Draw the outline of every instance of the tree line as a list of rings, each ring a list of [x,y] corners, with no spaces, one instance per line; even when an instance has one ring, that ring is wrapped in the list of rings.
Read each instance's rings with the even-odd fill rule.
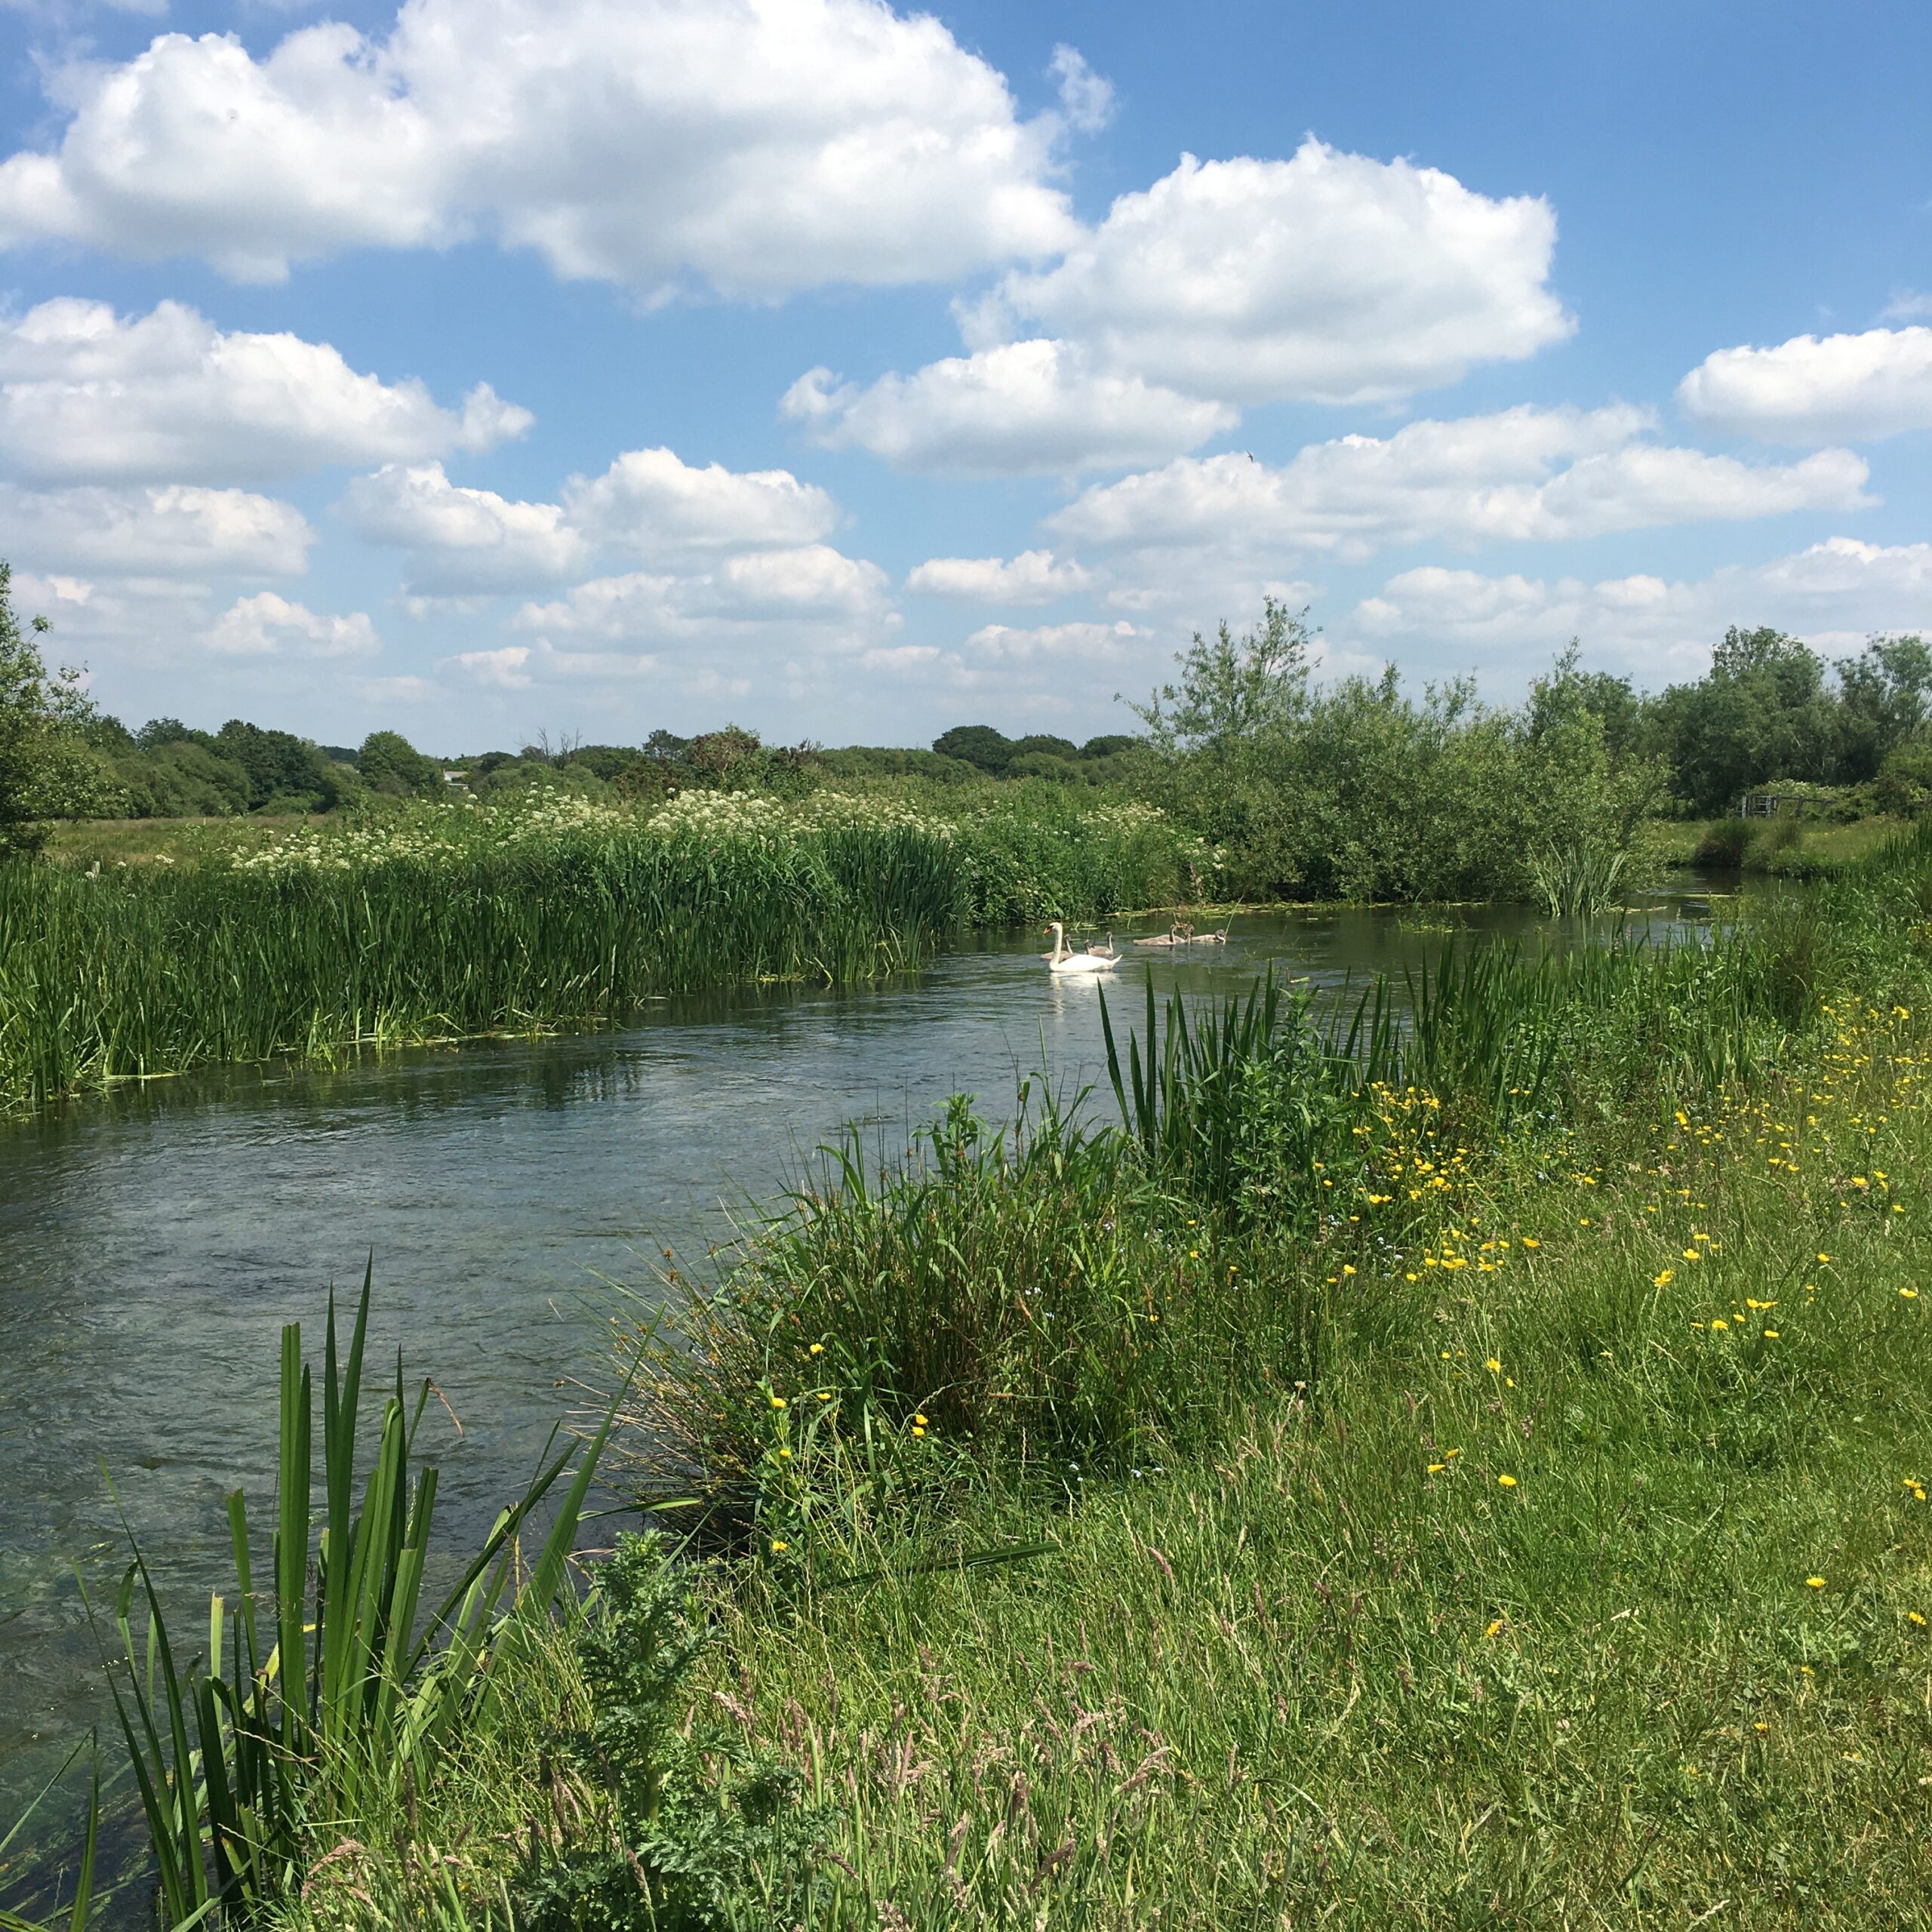
[[[1751,789],[1795,784],[1851,789],[1852,808],[1915,814],[1932,798],[1932,648],[1918,635],[1874,636],[1860,652],[1829,661],[1800,639],[1767,627],[1727,630],[1704,676],[1646,694],[1626,678],[1583,669],[1574,641],[1518,706],[1484,706],[1466,678],[1406,693],[1392,666],[1380,678],[1314,684],[1307,617],[1269,601],[1259,625],[1237,638],[1225,623],[1179,655],[1176,680],[1134,709],[1143,728],[1075,741],[1048,733],[1011,737],[986,723],[954,726],[925,748],[774,746],[737,725],[687,737],[659,730],[635,746],[588,744],[571,737],[441,761],[391,731],[340,747],[235,718],[211,732],[165,717],[132,730],[92,703],[76,671],[47,668],[43,617],[22,624],[13,608],[8,567],[0,562],[0,850],[32,848],[56,818],[189,817],[338,811],[374,798],[441,796],[455,782],[478,797],[543,784],[642,802],[696,786],[799,794],[826,781],[909,777],[952,784],[1028,779],[1124,790],[1159,803],[1208,837],[1245,853],[1260,884],[1306,888],[1391,870],[1359,857],[1439,843],[1445,812],[1503,839],[1521,832],[1500,802],[1527,786],[1567,801],[1568,838],[1604,838],[1634,814],[1719,815]],[[1467,869],[1423,863],[1432,876]]]

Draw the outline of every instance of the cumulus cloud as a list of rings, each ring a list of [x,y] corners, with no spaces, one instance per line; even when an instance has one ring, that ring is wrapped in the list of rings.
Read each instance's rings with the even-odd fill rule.
[[[481,684],[504,689],[525,688],[533,681],[528,667],[531,655],[531,646],[516,645],[493,650],[480,650],[460,653],[439,661],[438,669],[453,665]]]
[[[1484,655],[1554,650],[1574,635],[1589,649],[1620,658],[1641,675],[1697,675],[1728,624],[1771,624],[1832,648],[1854,644],[1872,631],[1932,629],[1932,543],[1882,546],[1841,536],[1760,565],[1727,567],[1700,580],[1672,582],[1648,574],[1593,582],[1574,577],[1547,580],[1429,566],[1396,575],[1337,627],[1343,635],[1377,648],[1443,644]]]
[[[965,650],[987,660],[1022,661],[1035,658],[1054,660],[1106,660],[1118,657],[1124,645],[1146,635],[1132,623],[1122,620],[1111,623],[1081,622],[1023,629],[995,623],[980,628],[966,639]]]
[[[1684,379],[1678,390],[1678,401],[1688,415],[1721,429],[1770,441],[1801,445],[1881,438],[1908,429],[1932,427],[1932,327],[1909,327],[1823,337],[1805,335],[1769,348],[1740,346],[1716,351]]]
[[[1092,574],[1072,558],[1057,559],[1049,549],[1029,550],[1011,558],[932,558],[915,567],[905,581],[908,591],[968,601],[1003,605],[1024,605],[1051,602],[1089,587]]]
[[[533,588],[561,581],[588,567],[592,546],[569,525],[560,505],[509,500],[496,493],[453,485],[439,462],[413,466],[391,466],[352,481],[343,498],[343,510],[356,534],[372,542],[407,550],[408,595],[454,596]]]
[[[1112,118],[1115,106],[1114,89],[1108,81],[1096,73],[1076,49],[1065,43],[1056,45],[1048,70],[1056,81],[1063,112],[1069,124],[1082,133],[1095,133],[1106,126]]]
[[[863,448],[900,469],[971,474],[1057,473],[1152,461],[1197,445],[1238,421],[1238,411],[1217,402],[1189,398],[1131,375],[1098,372],[1080,346],[1048,339],[1014,343],[929,365],[909,377],[891,373],[866,387],[844,383],[822,367],[801,376],[781,400],[781,414],[804,426],[822,446]]]
[[[210,650],[224,656],[293,656],[328,658],[374,655],[382,643],[366,613],[355,612],[345,617],[320,615],[271,591],[238,599],[217,622],[205,639]]]
[[[164,34],[130,61],[74,63],[57,71],[49,91],[66,118],[56,145],[0,163],[0,242],[74,241],[143,260],[195,254],[236,279],[278,280],[293,263],[356,248],[444,246],[477,234],[537,252],[561,277],[617,281],[660,297],[694,280],[727,294],[765,299],[831,280],[880,285],[955,278],[984,266],[1055,252],[1075,232],[1054,171],[1060,115],[1022,121],[1002,77],[928,14],[903,17],[869,0],[407,0],[386,35],[329,22],[295,31],[259,60],[232,35]]]
[[[11,561],[34,571],[69,570],[120,576],[175,577],[294,575],[303,571],[314,533],[300,512],[289,503],[242,491],[187,485],[122,488],[91,486],[38,491],[0,484],[0,518]]]
[[[833,532],[840,518],[830,494],[783,470],[734,472],[715,462],[702,468],[685,463],[669,448],[622,453],[600,477],[570,478],[563,495],[571,524],[589,541],[651,559],[723,549],[792,546],[814,543]]]
[[[1340,404],[1384,400],[1458,380],[1474,364],[1524,358],[1571,334],[1575,325],[1548,284],[1556,229],[1553,211],[1540,198],[1487,198],[1438,170],[1342,152],[1310,137],[1291,158],[1201,162],[1190,155],[1149,189],[1120,196],[1106,218],[1049,269],[1011,272],[968,324],[973,346],[1035,332],[1084,343],[1103,371],[1131,374],[1192,395],[1242,405],[1288,398]]]
[[[1540,198],[1484,197],[1438,171],[1343,153],[1310,137],[1291,159],[1202,162],[1189,155],[1149,190],[1124,195],[1051,267],[1014,270],[959,317],[968,352],[864,385],[844,383],[822,368],[802,376],[781,401],[781,412],[831,447],[860,447],[903,469],[985,474],[1070,472],[1161,460],[1232,428],[1245,405],[1290,399],[1343,405],[1383,401],[1459,379],[1473,364],[1526,357],[1571,334],[1574,325],[1547,284],[1555,230],[1552,211]]]
[[[233,482],[286,476],[324,464],[420,457],[456,450],[481,451],[526,431],[533,420],[528,411],[501,401],[486,383],[473,389],[459,411],[441,408],[417,380],[391,384],[352,369],[335,349],[288,334],[223,333],[190,307],[165,300],[144,317],[119,317],[107,303],[58,297],[0,325],[0,460],[20,474],[54,481]]]
[[[1228,554],[1331,554],[1355,562],[1389,546],[1438,540],[1468,548],[1491,542],[1574,539],[1654,525],[1752,518],[1804,509],[1845,509],[1863,506],[1867,466],[1847,451],[1825,451],[1789,466],[1757,465],[1639,440],[1652,421],[1647,411],[1617,405],[1597,410],[1516,408],[1485,417],[1414,422],[1385,438],[1352,435],[1304,448],[1284,466],[1265,465],[1244,454],[1186,459],[1087,491],[1048,521],[1057,534],[1084,542],[1143,550],[1208,547]]]
[[[623,453],[601,476],[569,478],[559,503],[520,501],[451,482],[441,463],[389,466],[352,482],[340,506],[352,528],[368,540],[408,551],[408,598],[471,599],[506,590],[538,589],[584,574],[601,553],[643,559],[672,568],[727,570],[719,553],[806,549],[840,520],[830,494],[782,470],[734,473],[717,464],[688,466],[668,448]]]
[[[892,622],[885,574],[873,564],[848,558],[828,546],[815,545],[784,551],[747,554],[725,559],[715,568],[689,575],[633,573],[589,580],[556,601],[525,605],[511,620],[517,629],[614,640],[728,637],[772,626],[875,628]]]

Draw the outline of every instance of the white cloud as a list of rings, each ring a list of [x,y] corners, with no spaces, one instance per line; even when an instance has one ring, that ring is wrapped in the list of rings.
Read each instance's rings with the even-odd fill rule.
[[[0,484],[0,522],[11,561],[35,572],[71,570],[116,576],[294,575],[303,572],[314,533],[299,511],[287,503],[241,491],[190,485],[120,488],[90,486],[36,492]]]
[[[1677,392],[1680,405],[1692,417],[1720,429],[1770,441],[1801,445],[1880,438],[1908,429],[1932,427],[1932,328],[1914,327],[1827,337],[1801,336],[1771,348],[1735,347],[1715,352],[1684,379]]]
[[[849,558],[828,546],[817,544],[784,551],[752,553],[724,560],[716,568],[688,576],[635,573],[589,580],[548,604],[527,604],[511,621],[518,629],[613,639],[720,638],[777,626],[875,629],[897,621],[888,601],[888,583],[884,572],[870,562]]]
[[[861,447],[901,469],[985,474],[1058,473],[1161,460],[1234,427],[1243,406],[1285,398],[1350,405],[1387,399],[1458,380],[1474,363],[1524,358],[1571,334],[1574,325],[1547,285],[1555,220],[1541,199],[1486,198],[1438,171],[1342,153],[1310,137],[1291,159],[1201,162],[1191,155],[1149,190],[1124,196],[1051,267],[1012,271],[984,300],[958,312],[969,353],[858,386],[815,368],[783,397],[780,411],[830,447]]]
[[[483,685],[506,689],[526,688],[533,681],[527,668],[532,653],[530,646],[512,645],[493,650],[480,650],[457,654],[440,661],[439,666],[454,665]]]
[[[1493,542],[1574,539],[1654,525],[1752,518],[1804,509],[1847,509],[1863,506],[1866,465],[1846,451],[1825,451],[1791,466],[1763,466],[1638,441],[1651,421],[1647,411],[1615,405],[1591,411],[1521,407],[1489,416],[1412,423],[1385,439],[1355,435],[1307,447],[1278,469],[1241,454],[1186,459],[1088,491],[1048,521],[1058,534],[1084,542],[1144,550],[1207,548],[1230,555],[1331,554],[1353,562],[1391,545],[1436,540],[1468,547]]]
[[[568,479],[561,503],[511,500],[496,493],[452,484],[441,463],[390,466],[352,482],[340,504],[352,528],[368,540],[408,550],[408,600],[466,601],[506,589],[534,589],[584,575],[601,552],[678,568],[730,571],[718,552],[811,551],[811,540],[835,528],[840,514],[829,494],[782,470],[734,473],[715,463],[702,468],[685,464],[671,450],[659,448],[621,454],[601,476]]]
[[[1099,132],[1112,118],[1115,106],[1114,89],[1108,81],[1095,73],[1082,56],[1071,45],[1057,45],[1048,69],[1056,81],[1063,113],[1069,124],[1080,132]]]
[[[989,263],[1039,257],[1064,245],[1075,230],[1053,175],[1059,115],[1022,122],[1002,77],[927,14],[905,17],[867,0],[408,0],[384,38],[331,22],[295,31],[259,61],[234,36],[163,34],[131,61],[69,64],[49,87],[67,122],[51,152],[21,151],[0,166],[0,242],[75,241],[144,260],[192,254],[238,279],[277,280],[292,263],[355,248],[444,246],[476,233],[538,252],[560,276],[620,281],[657,296],[695,279],[728,294],[766,299],[828,280],[877,284],[953,278]]]
[[[906,580],[906,589],[915,593],[939,595],[962,601],[1001,605],[1048,603],[1089,587],[1092,574],[1072,558],[1057,559],[1050,550],[1036,549],[1023,552],[1011,559],[945,558],[930,558],[915,567]]]
[[[972,633],[966,641],[965,649],[988,660],[1020,661],[1039,657],[1053,660],[1105,660],[1117,657],[1126,645],[1148,634],[1124,620],[1111,623],[1083,622],[1020,629],[998,624],[988,625]]]
[[[320,615],[271,591],[238,599],[217,622],[206,638],[208,647],[218,654],[230,656],[291,655],[325,658],[374,655],[380,651],[382,643],[366,613],[355,612],[345,617]]]
[[[390,466],[352,482],[343,500],[343,509],[355,532],[369,541],[407,549],[409,596],[448,596],[535,587],[562,580],[588,567],[592,546],[567,523],[560,505],[509,500],[496,493],[451,485],[440,462],[415,466]]]
[[[1895,291],[1881,313],[1880,320],[1887,321],[1932,321],[1932,292],[1902,289]]]
[[[667,448],[624,452],[599,477],[570,478],[563,495],[572,523],[589,540],[647,558],[663,558],[695,551],[808,545],[832,533],[840,518],[830,494],[783,470],[734,472],[715,462],[703,468],[686,464]]]
[[[353,687],[365,700],[380,703],[396,701],[410,703],[430,702],[443,696],[434,681],[412,673],[390,676],[357,678]]]
[[[1195,446],[1237,422],[1238,413],[1221,404],[1189,398],[1131,375],[1097,373],[1078,345],[1038,339],[1011,343],[931,364],[909,377],[891,373],[865,388],[843,383],[823,368],[801,377],[781,400],[781,414],[806,426],[819,443],[831,448],[862,448],[901,469],[983,474],[1058,472],[1152,461]]]
[[[1480,361],[1521,359],[1569,336],[1575,325],[1547,283],[1555,235],[1555,214],[1540,198],[1490,198],[1436,169],[1343,153],[1310,137],[1288,161],[1245,158],[1203,163],[1190,155],[1148,190],[1120,196],[1104,220],[1048,269],[1013,272],[968,324],[972,345],[1044,333],[1087,344],[1099,371],[1131,375],[1195,396],[1244,405],[1284,398],[1359,404],[1453,382]]]
[[[191,308],[165,300],[144,317],[120,318],[106,303],[59,297],[0,326],[0,458],[17,472],[47,481],[233,482],[289,475],[322,464],[420,457],[457,449],[481,451],[526,431],[533,418],[479,384],[457,412],[438,407],[420,381],[390,384],[352,370],[334,348],[288,334],[223,333]]]
[[[1646,677],[1697,675],[1727,626],[1770,624],[1835,648],[1878,630],[1932,630],[1932,543],[1887,547],[1838,537],[1761,565],[1727,567],[1701,580],[1672,582],[1648,575],[1591,582],[1575,577],[1545,580],[1429,566],[1395,576],[1336,628],[1344,635],[1372,646],[1445,645],[1485,656],[1553,651],[1577,635],[1589,652],[1604,652]]]

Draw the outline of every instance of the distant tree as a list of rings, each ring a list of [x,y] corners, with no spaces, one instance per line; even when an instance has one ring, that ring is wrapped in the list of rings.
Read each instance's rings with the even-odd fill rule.
[[[417,750],[400,733],[383,730],[368,735],[357,754],[356,766],[364,782],[373,790],[391,796],[439,797],[446,787],[440,763]]]
[[[1211,640],[1195,632],[1189,650],[1178,657],[1180,682],[1158,688],[1146,705],[1129,704],[1148,728],[1149,738],[1162,752],[1202,751],[1225,760],[1296,722],[1308,709],[1310,672],[1308,656],[1315,633],[1309,629],[1306,610],[1297,614],[1271,596],[1265,598],[1262,624],[1236,640],[1223,620]]]
[[[1672,687],[1659,702],[1659,721],[1672,760],[1675,788],[1695,809],[1706,814],[1727,811],[1748,789],[1780,778],[1820,782],[1829,776],[1836,748],[1839,715],[1834,697],[1826,691],[1824,662],[1801,640],[1766,626],[1749,630],[1733,626],[1715,650],[1710,673],[1696,684]]]
[[[691,741],[685,761],[705,779],[730,782],[743,768],[759,766],[764,748],[758,734],[728,723],[718,731],[700,734]]]
[[[241,719],[232,719],[214,734],[209,747],[238,764],[248,777],[249,809],[317,811],[331,810],[352,794],[357,782],[355,772],[328,758],[313,743],[282,731],[260,728]]]
[[[1078,758],[1078,749],[1069,739],[1051,734],[1029,734],[1015,741],[1011,749],[1015,758],[1032,753],[1069,761]]]
[[[1895,749],[1924,728],[1932,711],[1932,648],[1919,635],[1874,636],[1859,657],[1838,660],[1839,720],[1835,777],[1844,783],[1860,783],[1875,777]]]
[[[932,749],[940,755],[958,759],[996,776],[1004,772],[1016,752],[1016,746],[1003,734],[988,724],[956,726],[940,734],[933,743]]]
[[[1143,740],[1133,734],[1103,734],[1091,738],[1079,747],[1078,755],[1081,759],[1091,759],[1119,755],[1134,750],[1142,744]]]
[[[45,618],[36,616],[23,630],[12,608],[10,565],[0,561],[0,857],[32,852],[45,842],[47,819],[94,814],[110,801],[112,789],[111,771],[87,741],[86,730],[97,715],[81,685],[82,672],[67,667],[50,675],[41,656],[38,640],[51,629]]]

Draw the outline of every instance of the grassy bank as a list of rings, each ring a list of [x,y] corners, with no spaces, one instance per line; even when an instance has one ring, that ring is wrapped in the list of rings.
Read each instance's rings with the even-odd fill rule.
[[[1932,1764],[1932,1211],[1928,838],[1915,838],[1709,949],[1447,956],[1409,988],[1413,1027],[1378,1003],[1321,1030],[1280,995],[1185,1014],[1115,1011],[1118,1127],[1067,1115],[1035,1088],[1021,1127],[996,1132],[959,1103],[903,1168],[834,1157],[725,1277],[687,1287],[677,1333],[632,1340],[641,1380],[614,1446],[623,1486],[683,1529],[686,1561],[629,1542],[589,1601],[506,1646],[490,1708],[351,1815],[311,1814],[254,1922],[294,1927],[905,1926],[1906,1926],[1926,1924]]]
[[[1146,808],[1083,804],[1050,788],[1018,788],[971,815],[937,820],[900,802],[821,794],[792,807],[760,798],[694,793],[647,814],[558,797],[497,809],[423,808],[367,823],[315,824],[274,837],[200,835],[174,852],[89,870],[26,860],[0,867],[0,1106],[26,1106],[112,1081],[279,1055],[327,1056],[357,1041],[403,1042],[611,1020],[649,997],[706,986],[788,979],[842,984],[920,964],[956,927],[1051,915],[1084,918],[1198,893],[1208,857]]]
[[[1657,821],[1646,829],[1651,854],[1658,863],[1740,871],[1752,875],[1813,879],[1854,872],[1910,828],[1896,817],[1872,817],[1841,824],[1820,818],[1741,820],[1735,818]]]
[[[1927,1924],[1932,1685],[1932,1220],[1925,946],[1916,910],[1932,848],[1918,844],[1832,894],[1820,923],[1756,932],[1719,954],[1468,969],[1439,979],[1417,1035],[1375,1044],[1364,1083],[1281,1008],[1226,1012],[1121,1064],[1128,1133],[1083,1130],[1035,1103],[1032,1131],[996,1138],[958,1107],[906,1171],[828,1170],[746,1263],[692,1304],[686,1347],[650,1348],[637,1468],[711,1555],[687,1575],[703,1648],[662,1684],[687,1811],[731,1818],[731,1765],[777,1767],[793,1780],[793,1888],[748,1859],[706,1923],[869,1926],[1901,1926]],[[358,1835],[348,1876],[312,1886],[293,1924],[459,1923],[422,1881],[425,1846],[454,1847],[472,1922],[606,1924],[531,1916],[529,1878],[600,1843],[666,1844],[592,1775],[558,1797],[555,1738],[595,1721],[596,1674],[565,1643],[531,1676],[526,1709],[553,1714],[475,1774],[453,1766],[414,1823]]]

